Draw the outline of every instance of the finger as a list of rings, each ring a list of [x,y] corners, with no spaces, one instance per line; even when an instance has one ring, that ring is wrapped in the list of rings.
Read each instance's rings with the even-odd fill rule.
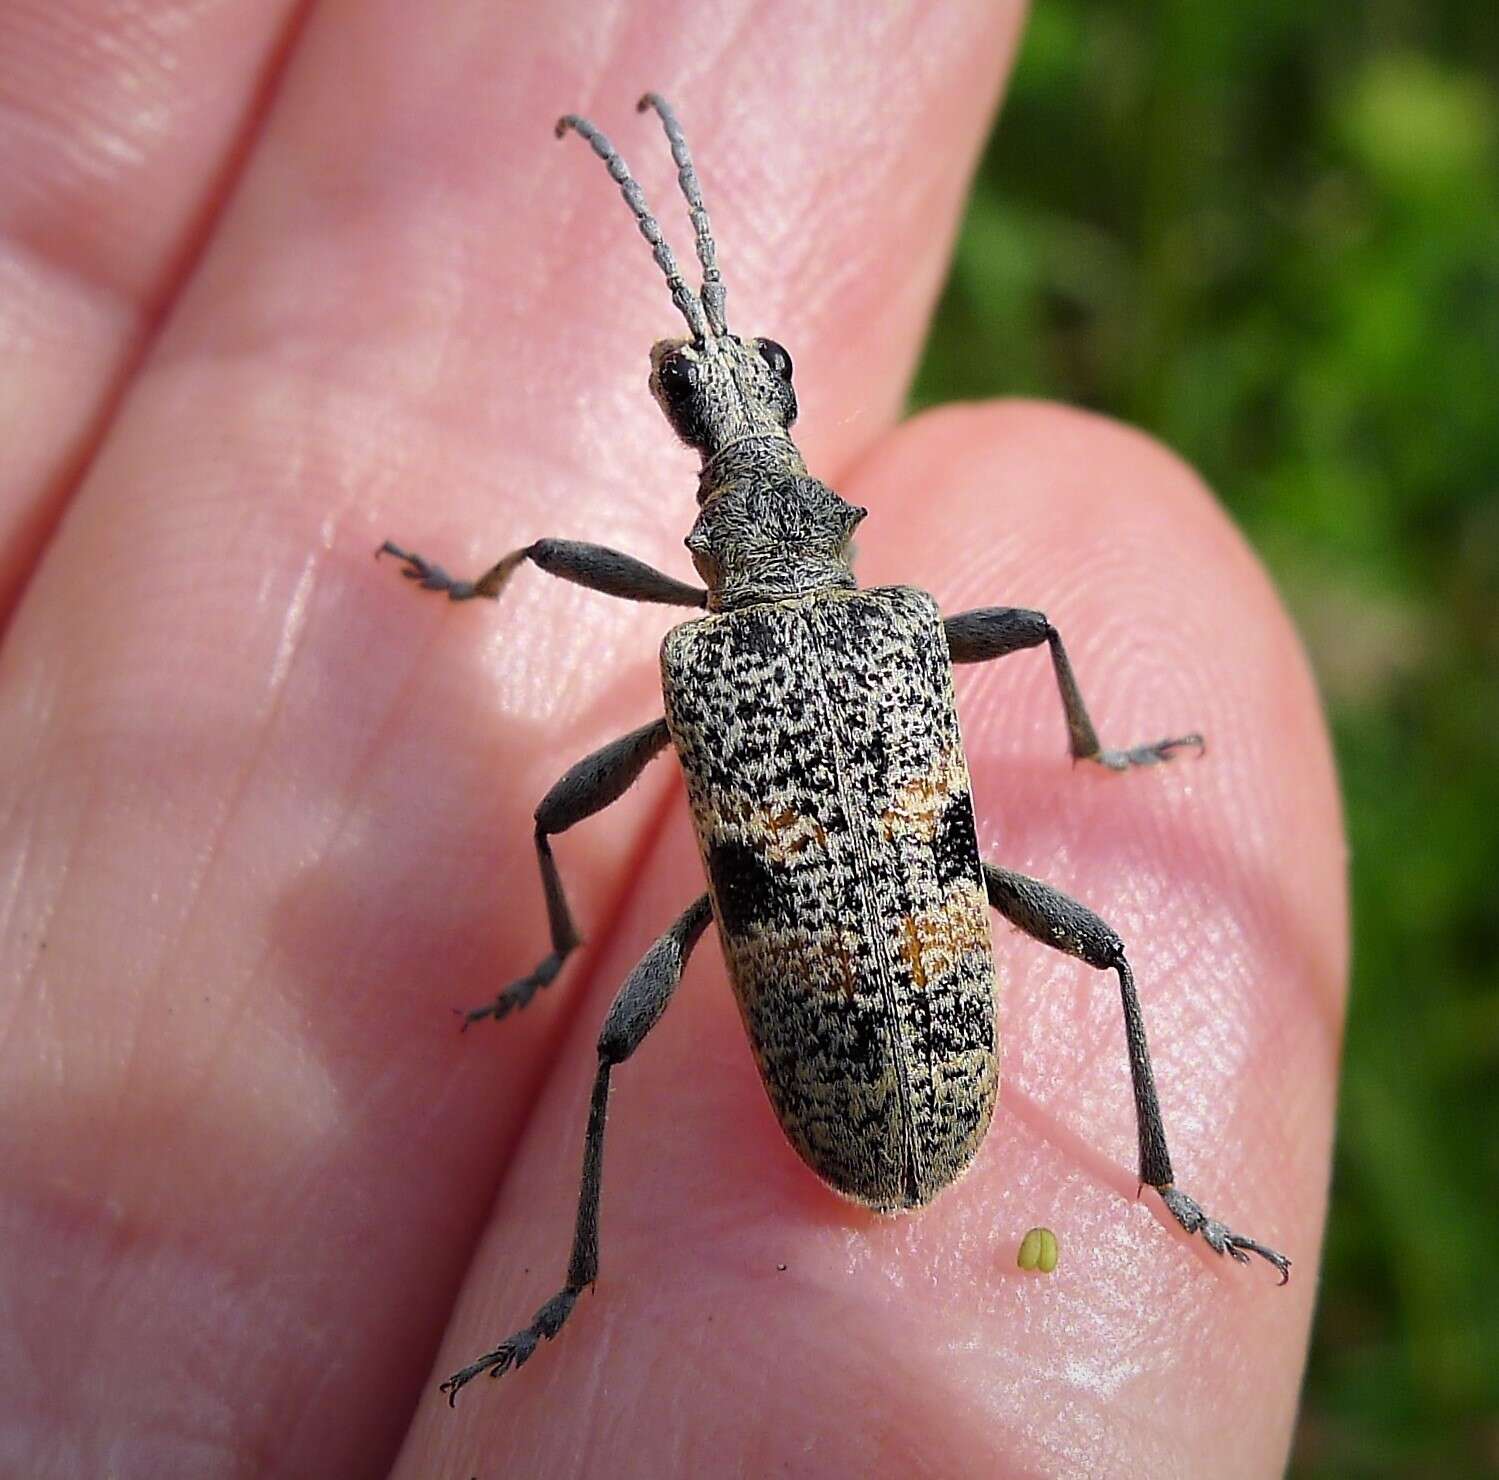
[[[0,445],[0,613],[8,613],[98,436],[124,378],[173,292],[236,168],[242,141],[274,76],[295,4],[221,0],[203,5],[157,0],[123,6],[94,0],[45,0],[0,10],[0,342],[5,362]]]
[[[837,315],[845,340],[822,363],[837,370],[851,340],[894,368],[850,376],[853,394],[892,409],[978,138],[1015,21],[1014,10],[942,16],[920,33],[924,62],[890,128],[877,60],[915,37],[764,7],[745,26],[775,49],[730,48],[711,13],[683,7],[668,26],[698,94],[661,57],[662,12],[626,25],[598,55],[595,7],[550,11],[527,49],[516,17],[453,6],[412,29],[407,6],[323,7],[309,25],[245,180],[35,580],[6,648],[13,832],[26,850],[16,943],[6,1166],[17,1198],[17,1268],[66,1248],[75,1288],[130,1291],[107,1307],[28,1303],[24,1321],[39,1373],[71,1373],[17,1398],[58,1432],[172,1414],[141,1443],[240,1446],[300,1474],[375,1465],[402,1421],[558,1025],[560,996],[536,1004],[497,1037],[457,1039],[444,1009],[485,996],[544,950],[529,818],[536,797],[576,755],[651,717],[651,642],[671,618],[529,581],[498,614],[425,601],[369,555],[389,535],[470,569],[541,534],[600,539],[680,573],[693,484],[642,389],[648,341],[674,330],[662,287],[598,161],[550,142],[550,119],[568,102],[620,97],[625,116],[644,79],[674,93],[705,161],[721,153],[752,177],[774,158],[787,222],[724,189],[723,233],[745,232],[730,314],[794,300],[793,271],[814,278],[809,336]],[[559,850],[579,919],[600,940],[652,801],[646,789]],[[648,187],[670,200],[671,168],[650,119],[636,121],[658,150]],[[768,243],[800,222],[790,268]],[[853,160],[827,158],[826,135],[858,142]],[[772,60],[784,54],[805,71],[794,93]],[[869,437],[872,416],[841,433],[845,453]]]
[[[621,1476],[708,1471],[726,1453],[753,1470],[882,1475],[1274,1473],[1284,1462],[1304,1353],[1323,1214],[1346,954],[1341,828],[1325,732],[1298,644],[1257,564],[1192,474],[1144,437],[1078,412],[1020,404],[932,415],[890,437],[842,490],[871,509],[862,572],[871,585],[904,578],[933,588],[948,611],[1009,601],[1044,608],[1064,632],[1099,728],[1123,741],[1202,727],[1208,754],[1121,777],[1074,766],[1045,656],[1020,654],[961,675],[959,696],[986,856],[1047,879],[1090,904],[1123,934],[1139,980],[1179,1183],[1219,1217],[1293,1256],[1291,1285],[1213,1255],[1175,1229],[1153,1192],[1137,1200],[1132,1104],[1115,981],[997,926],[1004,1100],[972,1172],[925,1211],[884,1221],[823,1193],[783,1141],[760,1088],[711,937],[659,1028],[616,1076],[605,1171],[600,1280],[561,1335],[520,1371],[464,1391],[455,1422],[435,1404],[419,1410],[401,1474],[464,1466],[585,1472],[601,1452]],[[605,994],[685,897],[694,862],[680,815],[606,956],[513,1167],[437,1369],[445,1375],[523,1323],[563,1271],[596,1027]],[[1049,1280],[1020,1274],[1014,1260],[1024,1230],[1042,1223],[1058,1233],[1062,1264]]]

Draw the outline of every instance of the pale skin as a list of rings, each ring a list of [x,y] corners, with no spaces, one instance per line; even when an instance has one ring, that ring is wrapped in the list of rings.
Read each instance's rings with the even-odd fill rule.
[[[0,332],[5,343],[0,674],[0,1207],[5,1217],[0,1422],[17,1473],[64,1474],[1273,1474],[1284,1464],[1315,1291],[1346,961],[1342,842],[1328,747],[1303,656],[1262,572],[1193,473],[1138,432],[1058,407],[1008,402],[895,421],[1020,16],[1013,6],[942,7],[879,34],[769,4],[716,20],[702,8],[521,7],[325,5],[288,36],[290,6],[223,0],[146,31],[77,0],[75,28],[0,13]],[[702,885],[673,760],[662,756],[624,799],[555,844],[586,944],[527,1011],[460,1036],[448,1008],[482,1002],[546,948],[529,813],[573,759],[659,713],[654,650],[675,612],[614,601],[520,570],[500,607],[419,598],[369,554],[393,534],[466,573],[541,535],[606,542],[687,580],[694,469],[644,390],[650,342],[681,330],[646,250],[597,160],[550,137],[558,112],[585,109],[621,144],[685,260],[691,244],[659,133],[631,109],[647,85],[676,102],[704,177],[737,329],[777,337],[796,357],[800,442],[814,471],[872,513],[858,534],[862,580],[922,584],[951,612],[1004,602],[1043,609],[1062,630],[1104,744],[1201,729],[1208,754],[1121,776],[1072,763],[1045,654],[1021,653],[958,675],[984,857],[1063,887],[1113,923],[1131,948],[1179,1180],[1209,1208],[1292,1256],[1292,1282],[1215,1257],[1136,1187],[1128,1073],[1114,981],[997,926],[1005,1081],[1000,1112],[972,1174],[919,1216],[881,1221],[826,1194],[783,1142],[760,1089],[711,934],[650,1041],[616,1073],[604,1180],[600,1280],[556,1343],[449,1411],[435,1383],[522,1323],[563,1273],[598,1029],[617,984]],[[1059,1236],[1060,1266],[1044,1280],[1014,1268],[1023,1232],[1043,1222]]]

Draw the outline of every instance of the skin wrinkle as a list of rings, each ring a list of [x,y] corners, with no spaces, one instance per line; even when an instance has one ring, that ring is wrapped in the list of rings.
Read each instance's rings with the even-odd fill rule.
[[[9,938],[14,917],[23,897],[23,884],[27,877],[36,831],[37,815],[34,807],[25,810],[25,825],[6,875],[3,899],[0,903],[0,939]],[[8,1013],[0,1030],[0,1042],[6,1038],[22,1008],[23,998],[17,993],[12,1011]],[[28,977],[35,972],[40,960],[41,944],[45,939],[44,933],[38,931],[38,945],[24,965],[23,972]],[[13,814],[6,817],[0,829],[0,836],[10,837]]]
[[[241,809],[276,738],[277,720],[283,709],[287,687],[309,626],[305,621],[298,631],[292,655],[284,664],[279,661],[281,642],[271,665],[272,674],[280,667],[281,682],[267,688],[255,728],[258,741],[242,763],[216,827],[201,854],[199,870],[188,888],[190,902],[169,940],[159,949],[157,968],[141,986],[130,1048],[121,1069],[114,1113],[123,1123],[131,1123],[126,1107],[140,1096],[140,1086],[157,1078],[139,1068],[139,1057],[148,1036],[140,1031],[145,1023],[160,1018],[172,1001],[174,985],[169,975],[183,957],[224,857],[225,842],[240,820]],[[154,1117],[161,1128],[183,1123],[191,1117],[195,1105],[212,1097],[198,1089],[219,1082],[218,1066],[237,1051],[243,1023],[258,1002],[251,993],[230,991],[230,1013],[215,1020],[214,1040],[200,1056],[195,1072],[178,1083],[175,1118],[160,1112]],[[323,520],[324,540],[308,558],[314,593],[318,583],[316,572],[326,565],[344,514],[355,500],[351,493],[341,509]],[[246,975],[253,980],[274,952],[269,942],[262,947]],[[127,1188],[133,1178],[128,1175],[122,1181]]]
[[[322,534],[322,554],[314,553],[307,557],[292,593],[287,603],[280,636],[270,665],[268,688],[273,695],[282,695],[294,660],[305,635],[309,618],[309,603],[315,588],[316,573],[321,560],[325,557],[331,532],[325,524]]]
[[[1188,918],[1211,919],[1215,914],[1239,922],[1251,922],[1253,928],[1240,947],[1247,959],[1260,963],[1271,962],[1281,954],[1273,944],[1290,940],[1299,944],[1291,960],[1311,962],[1306,969],[1289,973],[1310,1009],[1310,1021],[1319,1025],[1328,1063],[1336,1064],[1341,1042],[1340,1020],[1327,1014],[1325,994],[1318,985],[1323,973],[1337,980],[1327,952],[1320,947],[1321,936],[1298,905],[1285,898],[1280,878],[1270,870],[1247,876],[1242,857],[1235,857],[1228,839],[1205,818],[1193,817],[1182,824],[1195,844],[1231,866],[1218,871],[1210,885],[1196,879],[1185,880],[1171,898],[1171,907]],[[986,858],[1005,857],[1027,872],[1060,884],[1071,892],[1082,892],[1068,882],[1068,860],[1053,849],[1016,849],[1013,837],[1004,847],[991,823],[980,850]],[[1015,766],[973,750],[975,775],[981,777],[979,814],[984,815],[983,797],[1017,788]],[[1112,922],[1127,937],[1150,932],[1162,912],[1132,909],[1124,913],[1112,905]],[[1169,971],[1164,968],[1154,987],[1162,996],[1174,993]],[[1195,891],[1203,890],[1212,908],[1193,907],[1192,898]],[[1115,980],[1089,971],[1087,977],[1098,977],[1096,986],[1117,989]],[[1144,1005],[1150,1027],[1150,984],[1146,984]],[[1252,978],[1264,978],[1269,968],[1259,963]],[[1253,996],[1248,981],[1238,988],[1246,997]],[[1167,833],[1165,852],[1170,850],[1173,838]],[[1043,780],[1029,787],[1034,792],[1046,784]],[[1060,784],[1075,784],[1063,773]],[[988,713],[1003,713],[1002,708],[986,709]]]
[[[122,341],[138,334],[145,320],[141,303],[99,278],[88,275],[76,265],[50,255],[18,235],[0,233],[0,248],[6,259],[4,275],[7,286],[7,312],[35,308],[27,317],[34,325],[29,340],[16,343],[14,322],[5,324],[8,348],[30,352],[45,331],[56,328],[56,321],[49,311],[52,299],[68,298],[67,312],[70,320],[88,318],[92,328],[92,315],[103,321],[103,327]]]
[[[1092,1184],[1129,1202],[1142,1201],[1143,1197],[1136,1174],[1113,1159],[1095,1150],[1085,1137],[1069,1128],[1067,1122],[1049,1111],[1043,1102],[1017,1087],[1014,1075],[1001,1076],[1000,1103],[1003,1111],[1031,1129],[1043,1143],[1054,1148],[1065,1157],[1069,1164]],[[1129,1112],[1121,1103],[1121,1121],[1127,1120]],[[1183,1234],[1182,1243],[1195,1242]],[[1203,1246],[1211,1259],[1217,1257]]]
[[[354,765],[342,790],[342,802],[336,809],[341,820],[306,866],[314,873],[337,848],[355,816],[354,798],[368,791],[368,779],[404,712],[400,690],[394,692],[382,721],[371,728],[363,758]],[[267,693],[266,721],[260,726],[261,743],[244,764],[240,786],[235,789],[193,894],[201,902],[213,872],[212,862],[229,831],[245,794],[259,771],[262,758],[269,749],[295,666],[295,656],[281,670],[281,683]],[[214,1066],[235,1049],[238,1032],[255,999],[249,992],[229,992],[236,1005],[214,1049],[203,1057],[192,1084],[185,1084],[178,1103],[185,1113],[195,1098],[196,1085],[212,1086],[218,1078]],[[357,498],[351,493],[342,507],[322,522],[323,541],[308,562],[320,571],[336,553],[338,529]],[[269,937],[243,975],[247,981],[264,977],[266,964],[276,959],[280,947]],[[435,650],[440,642],[444,623],[434,623],[428,650]],[[181,924],[174,945],[180,947],[193,922],[190,917]],[[162,952],[163,970],[181,954],[176,948]],[[303,622],[296,646],[299,653],[311,624]],[[425,665],[412,664],[412,672]]]
[[[100,311],[90,331],[101,343],[68,380],[90,391],[71,417],[49,404],[47,422],[63,429],[39,443],[28,502],[8,529],[0,522],[6,548],[0,555],[0,622],[7,624],[27,592],[36,564],[61,516],[68,493],[82,486],[131,385],[132,375],[147,359],[170,315],[179,288],[188,282],[209,242],[220,211],[232,195],[297,37],[316,0],[295,0],[264,34],[263,66],[246,91],[242,113],[235,126],[225,130],[217,159],[203,161],[199,202],[178,201],[179,228],[173,241],[162,241],[154,274],[145,271],[132,282],[124,274],[122,252],[89,252],[82,256],[69,248],[81,239],[77,230],[30,239],[40,228],[2,231],[5,240],[42,264],[48,281],[59,278],[81,288]],[[182,10],[177,34],[186,37],[190,20],[213,14],[213,5]],[[163,51],[157,63],[175,81],[179,68],[166,65],[166,37],[152,31]],[[14,96],[0,97],[0,110],[26,111]],[[76,143],[64,140],[58,147],[76,151]],[[43,405],[51,400],[42,384]]]
[[[77,821],[67,847],[63,863],[56,873],[56,886],[46,901],[41,915],[33,926],[33,946],[19,980],[32,980],[41,975],[39,968],[51,926],[64,900],[83,844],[84,820],[93,814],[99,795],[99,785],[96,774],[90,773],[86,794],[74,814]],[[26,999],[18,995],[17,1016]]]
[[[256,741],[238,769],[222,813],[202,853],[200,867],[188,890],[191,903],[180,919],[170,941],[159,953],[158,965],[140,992],[140,1022],[153,1015],[153,1005],[170,1001],[172,984],[168,975],[185,953],[184,944],[199,923],[200,910],[223,861],[224,842],[238,823],[244,802],[276,737],[276,721],[284,702],[287,682],[295,665],[295,661],[287,664],[281,685],[266,690],[255,725]],[[248,994],[235,994],[235,1006],[218,1037],[217,1047],[203,1058],[199,1082],[210,1077],[214,1060],[227,1053],[252,1000]],[[122,1110],[136,1083],[135,1066],[142,1035],[136,1035],[121,1080],[121,1104],[115,1108]],[[308,558],[319,568],[328,559],[329,547],[324,546]],[[185,1091],[180,1106],[191,1097]]]
[[[95,366],[81,369],[70,361],[88,352],[96,341],[131,341],[140,334],[140,317],[131,305],[57,267],[13,239],[0,244],[0,302],[6,303],[8,317],[0,322],[0,338],[11,361],[30,366],[29,375],[17,378],[0,391],[0,420],[22,422],[28,413],[52,419],[66,396],[105,385]],[[53,522],[53,509],[82,475],[92,446],[101,434],[108,408],[101,407],[73,450],[31,449],[15,438],[0,453],[0,484],[14,490],[33,488],[32,502],[14,501],[0,520],[0,534],[9,548],[0,553],[0,623],[9,617],[8,604],[19,599],[28,576],[21,554],[40,549]]]
[[[110,225],[122,212],[121,194],[139,189],[142,174],[149,189],[158,189],[167,172],[156,165],[163,146],[182,140],[211,96],[195,94],[177,65],[166,65],[168,44],[155,27],[140,28],[160,44],[164,54],[151,60],[158,73],[147,93],[171,90],[171,100],[156,100],[141,111],[141,79],[110,75],[103,100],[68,84],[32,100],[9,94],[0,99],[0,111],[19,119],[23,134],[45,133],[47,147],[33,148],[41,158],[62,152],[72,169],[61,196],[72,196],[82,184],[90,192],[103,191]],[[165,242],[155,273],[98,240],[81,260],[70,249],[81,241],[76,233],[58,237],[56,251],[33,239],[44,224],[53,237],[50,220],[6,236],[29,244],[56,267],[124,302],[135,302],[146,318],[167,308],[166,297],[190,277],[192,247],[206,235],[212,216],[231,196],[240,164],[264,115],[303,18],[317,0],[300,0],[284,7],[272,25],[257,33],[265,66],[245,90],[238,118],[222,130],[218,153],[200,165],[201,201],[194,207],[186,197],[171,202],[170,213],[181,218],[177,247]],[[75,31],[88,48],[135,56],[141,50],[80,17]],[[144,142],[119,143],[151,109],[170,118],[174,108],[181,113],[181,128],[149,134]],[[102,101],[107,118],[89,121],[78,113],[79,101]],[[208,22],[215,12],[253,14],[246,4],[201,7]],[[194,54],[198,48],[186,24],[175,39]],[[120,269],[139,266],[141,273],[128,279]],[[79,122],[91,123],[91,130],[80,135]],[[75,11],[61,7],[57,12],[71,19]],[[109,124],[120,113],[127,114],[124,123]]]

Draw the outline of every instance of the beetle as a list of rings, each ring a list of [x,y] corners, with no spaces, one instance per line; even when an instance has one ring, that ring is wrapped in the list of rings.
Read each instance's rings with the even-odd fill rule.
[[[714,921],[761,1079],[787,1138],[811,1170],[839,1194],[887,1214],[922,1207],[969,1166],[987,1130],[998,1094],[994,964],[986,911],[992,907],[1027,935],[1119,977],[1137,1120],[1140,1182],[1156,1188],[1180,1226],[1241,1263],[1258,1254],[1289,1279],[1288,1258],[1210,1217],[1174,1181],[1133,973],[1119,935],[1093,912],[1049,885],[981,860],[953,694],[952,667],[1045,646],[1057,681],[1073,758],[1123,772],[1204,744],[1196,733],[1119,750],[1101,747],[1059,633],[1041,611],[995,606],[943,618],[932,596],[908,586],[861,590],[851,569],[850,537],[866,513],[811,476],[789,432],[798,414],[791,356],[777,341],[731,334],[714,238],[691,154],[671,106],[650,93],[637,106],[660,116],[693,226],[702,284],[691,289],[630,171],[605,134],[576,114],[555,125],[586,140],[618,186],[690,332],[653,345],[649,389],[678,437],[701,456],[697,518],[685,542],[703,585],[687,584],[610,548],[549,537],[508,553],[477,581],[454,580],[440,566],[387,540],[381,547],[415,583],[457,601],[497,599],[522,563],[611,596],[705,610],[667,633],[660,651],[665,714],[583,759],[557,782],[536,808],[534,837],[552,947],[535,968],[464,1019],[505,1018],[554,980],[580,942],[549,840],[615,801],[670,743],[682,765],[708,886],[645,954],[616,996],[599,1038],[577,1219],[565,1284],[524,1327],[441,1384],[450,1401],[476,1376],[517,1368],[559,1331],[598,1272],[598,1213],[610,1076],[663,1015],[695,944]]]

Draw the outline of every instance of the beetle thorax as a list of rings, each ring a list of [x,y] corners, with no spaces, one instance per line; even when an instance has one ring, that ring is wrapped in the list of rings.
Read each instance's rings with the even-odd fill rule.
[[[788,440],[793,460],[764,459],[764,450],[744,445],[746,460],[759,450],[762,460],[757,465],[737,467],[730,479],[706,489],[701,511],[686,544],[709,591],[708,606],[713,610],[727,610],[857,585],[848,560],[851,533],[865,513],[810,476]]]
[[[698,493],[700,514],[686,543],[707,588],[709,609],[725,610],[855,586],[848,555],[851,532],[865,514],[811,476],[789,433],[798,412],[791,357],[784,346],[766,337],[744,338],[730,330],[726,316],[726,288],[717,264],[717,250],[691,155],[674,115],[658,94],[646,94],[638,106],[655,110],[663,121],[693,225],[695,248],[704,275],[698,293],[689,286],[638,185],[608,139],[586,120],[570,114],[558,121],[558,133],[576,130],[608,167],[654,256],[690,333],[656,343],[651,350],[650,391],[677,435],[703,458]]]

